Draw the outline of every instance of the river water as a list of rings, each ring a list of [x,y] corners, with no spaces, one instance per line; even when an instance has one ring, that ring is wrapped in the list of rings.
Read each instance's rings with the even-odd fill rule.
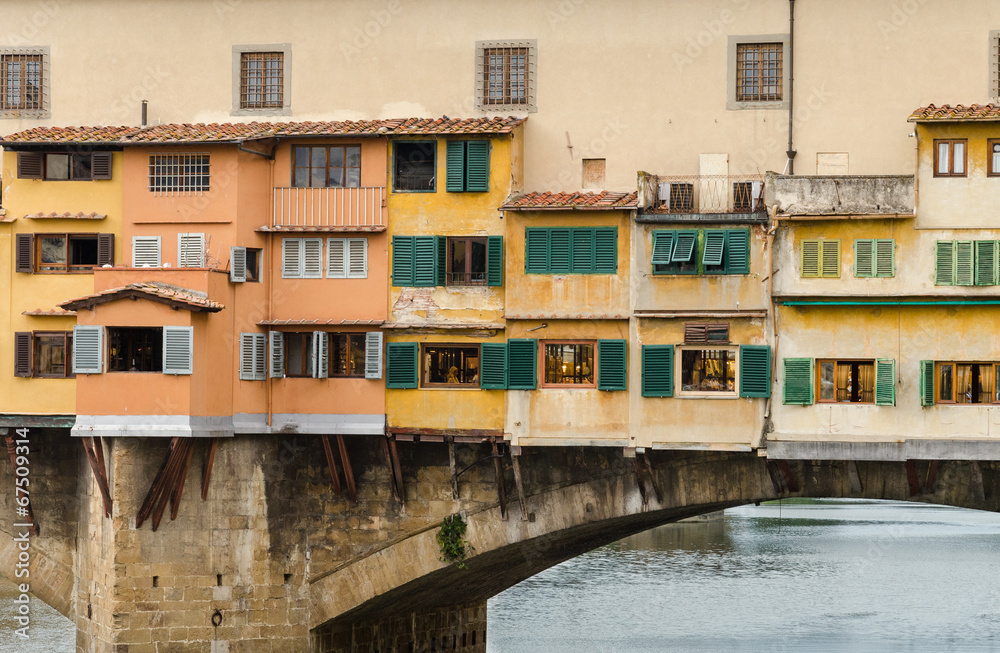
[[[722,520],[666,526],[631,537],[554,567],[498,595],[489,602],[488,653],[642,653],[658,651],[897,651],[1000,650],[1000,515],[918,504],[854,501],[823,501],[814,503],[749,506],[728,510]],[[0,652],[56,653],[73,651],[74,631],[70,622],[36,600],[31,602],[32,638],[26,643],[13,638],[13,586],[0,578]]]

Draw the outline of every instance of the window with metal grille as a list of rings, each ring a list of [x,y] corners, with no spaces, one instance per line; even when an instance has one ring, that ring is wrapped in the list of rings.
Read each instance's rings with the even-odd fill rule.
[[[148,189],[152,192],[160,194],[184,194],[196,192],[202,192],[210,190],[210,154],[158,154],[149,156],[148,173]]]
[[[489,110],[535,110],[535,74],[536,40],[521,40],[519,41],[477,41],[477,74],[476,95],[478,108]]]
[[[243,52],[241,56],[240,81],[240,109],[261,109],[282,108],[284,103],[284,54],[280,52]]]
[[[448,237],[448,268],[447,285],[487,285],[487,237]]]
[[[44,109],[44,88],[43,84],[44,66],[43,54],[0,54],[0,111],[39,111]]]
[[[782,101],[782,67],[783,43],[777,43],[746,43],[737,45],[737,86],[736,99],[741,102],[768,101]]]

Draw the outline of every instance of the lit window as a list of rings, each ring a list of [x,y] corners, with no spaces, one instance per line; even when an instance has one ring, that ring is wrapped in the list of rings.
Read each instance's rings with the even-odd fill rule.
[[[595,386],[594,361],[594,354],[595,346],[593,342],[551,342],[544,342],[544,369],[543,386]]]
[[[423,356],[422,385],[426,387],[440,386],[453,387],[479,387],[479,379],[480,350],[478,345],[472,346],[446,345],[423,345],[422,350]]]
[[[964,363],[948,362],[946,363],[937,363],[937,386],[935,396],[937,403],[969,404],[983,404],[1000,403],[1000,365],[993,363]]]
[[[329,377],[365,377],[366,334],[362,333],[350,334],[340,334],[334,333],[329,335],[330,341],[330,348]]]
[[[819,371],[817,396],[820,403],[826,402],[843,403],[875,403],[875,368],[874,361],[857,361],[821,360],[817,362]]]
[[[681,364],[680,393],[727,393],[736,395],[736,349],[686,349],[682,348],[680,352]]]

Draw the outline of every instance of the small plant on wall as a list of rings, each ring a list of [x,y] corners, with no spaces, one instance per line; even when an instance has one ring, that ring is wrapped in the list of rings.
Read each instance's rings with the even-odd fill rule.
[[[460,514],[453,514],[443,520],[440,530],[436,536],[437,541],[441,547],[442,561],[452,563],[456,563],[459,568],[465,569],[465,560],[468,554],[474,551],[474,547],[466,541],[464,537],[468,526]]]

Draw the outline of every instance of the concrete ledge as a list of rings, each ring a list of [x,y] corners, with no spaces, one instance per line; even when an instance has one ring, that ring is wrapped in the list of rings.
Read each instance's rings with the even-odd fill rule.
[[[232,418],[232,426],[236,433],[267,434],[363,435],[383,435],[385,431],[385,415],[349,414],[312,414],[276,413],[272,415],[271,426],[267,426],[267,416],[263,413],[258,414],[235,414]]]
[[[232,419],[228,416],[147,415],[78,415],[70,434],[75,437],[232,437],[234,433]]]
[[[766,451],[768,459],[799,460],[844,460],[885,461],[928,460],[1000,460],[1000,440],[925,440],[907,439],[899,442],[818,442],[768,441]]]

